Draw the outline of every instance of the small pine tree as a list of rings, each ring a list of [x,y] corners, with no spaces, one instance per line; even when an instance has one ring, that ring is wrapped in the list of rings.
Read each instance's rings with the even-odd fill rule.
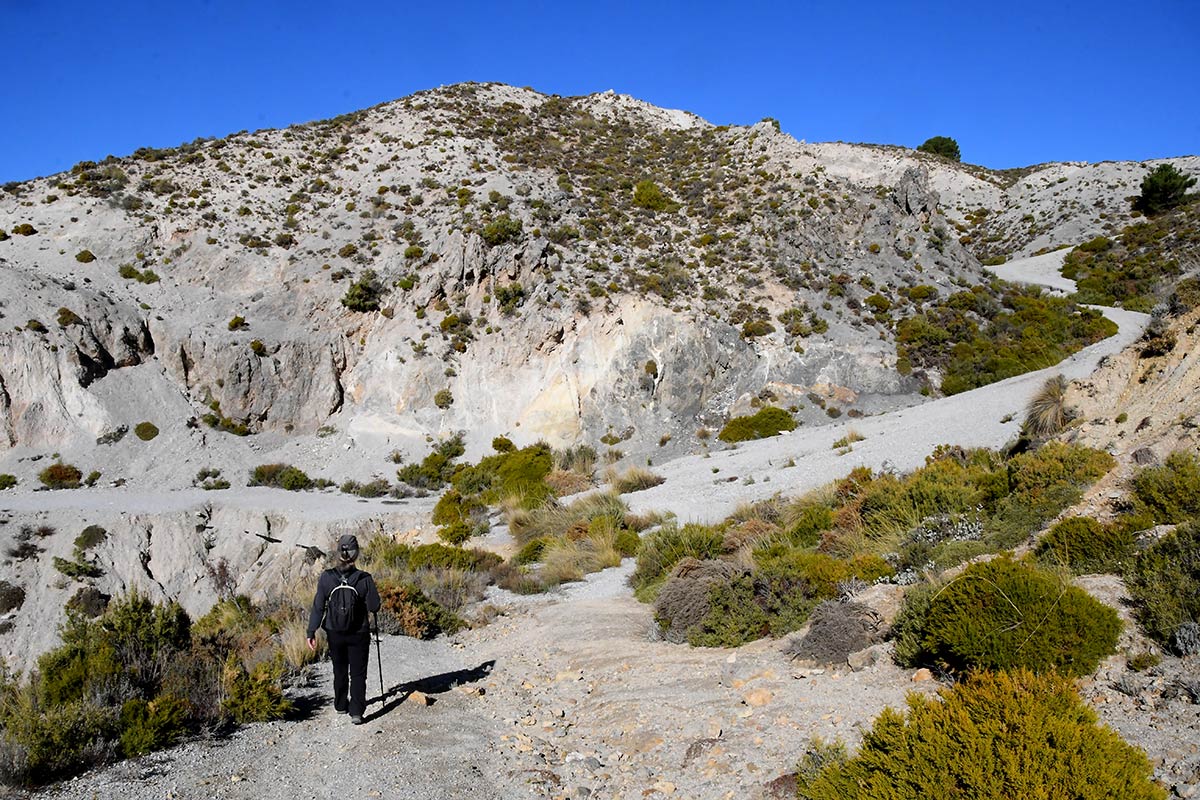
[[[1184,203],[1187,190],[1198,182],[1196,177],[1190,177],[1176,169],[1173,165],[1164,163],[1160,165],[1146,176],[1141,185],[1141,195],[1134,200],[1133,209],[1150,216],[1167,211]]]
[[[943,136],[935,136],[928,139],[916,149],[919,151],[941,156],[950,160],[957,162],[961,160],[961,156],[959,146],[956,140],[952,138]]]

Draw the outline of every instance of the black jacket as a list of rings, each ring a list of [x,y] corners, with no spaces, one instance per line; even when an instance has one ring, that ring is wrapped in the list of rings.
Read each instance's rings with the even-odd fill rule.
[[[318,627],[322,626],[324,620],[327,602],[330,594],[341,582],[343,575],[335,569],[329,569],[322,573],[319,579],[310,615],[307,633],[308,638],[313,638]],[[346,575],[347,581],[355,589],[359,598],[363,600],[367,611],[372,613],[379,612],[381,605],[381,600],[372,575],[356,568]],[[368,615],[363,615],[363,623],[357,632],[368,632],[370,628]]]

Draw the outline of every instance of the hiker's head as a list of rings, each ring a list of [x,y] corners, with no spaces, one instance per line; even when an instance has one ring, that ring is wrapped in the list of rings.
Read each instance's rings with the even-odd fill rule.
[[[359,545],[357,539],[354,535],[347,534],[341,536],[338,542],[336,554],[338,563],[342,565],[349,565],[356,561],[359,554]]]

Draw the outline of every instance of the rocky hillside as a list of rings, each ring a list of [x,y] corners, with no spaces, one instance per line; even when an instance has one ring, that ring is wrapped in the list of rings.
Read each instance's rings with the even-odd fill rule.
[[[937,367],[897,370],[895,323],[961,288],[988,283],[975,256],[1076,241],[1120,220],[1143,165],[1051,165],[1020,175],[987,172],[897,148],[799,143],[767,120],[751,127],[723,127],[611,93],[568,99],[500,85],[465,84],[442,88],[332,120],[83,163],[66,173],[6,187],[0,202],[0,313],[9,323],[0,335],[0,443],[6,464],[54,452],[91,462],[96,441],[147,420],[164,434],[155,443],[115,442],[103,453],[127,481],[185,487],[200,467],[254,461],[252,451],[281,452],[314,469],[327,465],[327,452],[309,460],[289,443],[319,433],[345,456],[340,477],[375,473],[388,452],[422,455],[426,437],[464,429],[473,453],[501,434],[559,445],[605,438],[627,453],[682,453],[698,431],[771,397],[811,426],[838,412],[870,413],[916,402],[938,382]],[[23,478],[33,467],[5,466]]]

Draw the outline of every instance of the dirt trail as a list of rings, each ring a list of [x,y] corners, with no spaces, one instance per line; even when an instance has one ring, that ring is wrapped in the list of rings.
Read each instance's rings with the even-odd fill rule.
[[[650,610],[630,596],[625,580],[633,565],[631,560],[553,596],[529,600],[509,596],[508,612],[490,625],[433,642],[386,636],[383,643],[384,682],[391,690],[385,705],[372,704],[365,725],[354,727],[328,704],[328,666],[321,666],[315,687],[302,693],[297,720],[249,726],[220,743],[197,742],[93,772],[41,793],[37,797],[77,800],[112,797],[152,800],[207,797],[234,800],[297,800],[301,798],[383,797],[387,798],[662,797],[729,798],[755,796],[759,787],[791,769],[811,736],[840,737],[852,743],[885,705],[900,706],[908,689],[934,690],[932,682],[916,683],[886,660],[861,672],[799,668],[780,652],[780,642],[765,641],[734,650],[694,649],[650,640]],[[434,702],[428,706],[412,702],[410,691],[421,690]],[[368,694],[377,696],[378,678],[373,660]]]

